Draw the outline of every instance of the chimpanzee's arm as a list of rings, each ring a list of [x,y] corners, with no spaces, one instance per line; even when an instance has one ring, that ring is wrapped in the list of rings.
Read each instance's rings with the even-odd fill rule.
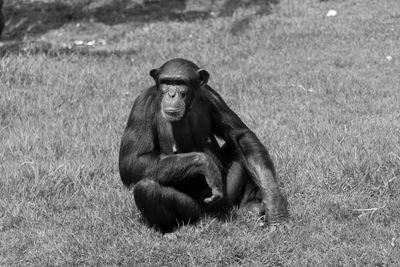
[[[129,117],[128,122],[123,135],[120,147],[119,160],[119,169],[121,178],[124,185],[129,186],[135,184],[141,179],[145,178],[146,174],[151,167],[157,164],[161,153],[155,149],[154,140],[154,134],[152,127],[157,108],[156,103],[156,95],[155,88],[151,87],[146,91],[139,95],[135,101]]]
[[[172,186],[186,179],[190,179],[194,177],[198,174],[200,174],[204,176],[208,185],[211,189],[213,195],[203,200],[207,203],[211,203],[223,197],[222,188],[222,182],[221,173],[216,164],[206,153],[198,152],[191,152],[189,153],[185,153],[170,155],[163,155],[160,159],[155,167],[149,175],[153,179],[157,180],[160,184]]]
[[[257,137],[227,105],[219,94],[208,86],[203,88],[206,90],[206,96],[210,103],[211,113],[213,116],[212,121],[215,133],[220,137],[239,154],[254,183],[260,189],[263,203],[267,211],[268,218],[272,224],[284,220],[288,217],[287,206],[287,202],[281,193],[276,179],[274,165],[265,147]]]
[[[157,97],[155,93],[152,94],[151,88],[136,99],[131,112],[121,143],[119,159],[119,166],[121,178],[124,184],[128,186],[136,183],[140,180],[145,178],[152,179],[163,185],[172,186],[186,179],[194,178],[196,174],[203,174],[214,195],[204,201],[208,202],[212,202],[222,197],[222,183],[221,174],[216,164],[205,153],[197,152],[169,155],[163,155],[155,146],[155,137],[154,126],[156,113],[158,112]]]

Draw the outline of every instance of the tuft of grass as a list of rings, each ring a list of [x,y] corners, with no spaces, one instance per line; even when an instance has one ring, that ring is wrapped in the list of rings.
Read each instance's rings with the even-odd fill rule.
[[[26,0],[13,7],[6,3],[5,12],[9,11],[5,41],[0,48],[0,265],[101,265],[200,266],[219,265],[286,266],[399,265],[400,207],[400,130],[399,115],[400,91],[399,4],[397,0],[371,1],[295,1],[283,0],[268,13],[252,16],[255,6],[238,6],[231,16],[209,16],[207,12],[223,5],[219,2],[188,3],[184,8],[164,7],[169,16],[128,17],[138,8],[135,1],[117,1],[81,2],[85,7],[73,17],[63,16],[80,5],[73,1],[27,1],[42,7],[46,19],[33,25],[30,32],[24,19]],[[294,227],[289,231],[270,235],[254,218],[239,210],[234,210],[225,218],[209,216],[194,225],[184,225],[171,235],[163,235],[145,225],[134,203],[133,195],[120,182],[117,162],[120,139],[135,97],[152,82],[147,72],[172,57],[184,57],[194,61],[211,73],[210,85],[219,92],[268,148],[276,166],[280,181],[288,198]],[[121,9],[126,10],[124,20],[112,18]],[[337,9],[337,17],[326,17],[328,9]],[[154,1],[154,10],[162,10]],[[39,14],[41,9],[34,9],[32,14]],[[242,28],[238,22],[247,18]],[[231,32],[236,23],[239,31]]]

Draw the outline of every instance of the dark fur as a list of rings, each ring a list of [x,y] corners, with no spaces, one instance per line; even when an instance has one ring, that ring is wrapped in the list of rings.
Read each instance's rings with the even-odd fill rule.
[[[194,221],[206,211],[223,211],[235,205],[242,207],[255,207],[260,215],[265,215],[268,223],[276,223],[286,220],[288,216],[286,200],[282,195],[277,184],[274,167],[266,149],[256,136],[226,104],[219,94],[201,80],[208,80],[208,73],[185,59],[173,59],[156,71],[158,76],[153,74],[156,84],[139,95],[135,101],[122,139],[119,158],[119,166],[122,182],[127,186],[133,186],[136,205],[150,223],[163,227],[172,227],[182,221]],[[190,76],[193,98],[186,108],[184,118],[170,124],[161,116],[160,103],[163,96],[158,88],[160,85],[157,79],[163,72],[172,72],[176,69],[184,68],[185,77]],[[216,140],[216,136],[226,142],[221,148]],[[177,151],[173,152],[171,146],[176,141]],[[222,193],[222,199],[218,200],[219,189]]]

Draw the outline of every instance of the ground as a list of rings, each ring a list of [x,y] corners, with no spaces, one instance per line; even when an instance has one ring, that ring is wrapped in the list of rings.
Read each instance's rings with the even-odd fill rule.
[[[267,8],[249,4],[224,12],[221,1],[175,1],[168,5],[155,1],[53,1],[17,1],[5,1],[6,29],[0,51],[0,265],[81,265],[216,266],[229,265],[264,266],[400,266],[400,251],[400,4],[399,0],[338,0],[334,1],[300,0],[284,0]],[[235,210],[226,218],[206,217],[196,224],[183,226],[172,235],[165,235],[147,226],[136,209],[132,193],[120,181],[117,162],[120,139],[135,96],[153,82],[147,72],[173,57],[186,57],[211,72],[210,85],[220,93],[267,147],[275,163],[280,182],[288,199],[293,229],[271,234],[248,214]],[[337,16],[327,16],[329,10],[337,10]]]

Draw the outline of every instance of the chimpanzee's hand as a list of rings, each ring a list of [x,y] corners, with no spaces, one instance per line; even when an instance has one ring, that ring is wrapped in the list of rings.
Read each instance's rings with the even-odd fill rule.
[[[207,204],[214,204],[219,201],[219,200],[223,198],[223,196],[222,192],[219,188],[215,187],[210,189],[212,189],[212,196],[204,199],[204,202]]]

